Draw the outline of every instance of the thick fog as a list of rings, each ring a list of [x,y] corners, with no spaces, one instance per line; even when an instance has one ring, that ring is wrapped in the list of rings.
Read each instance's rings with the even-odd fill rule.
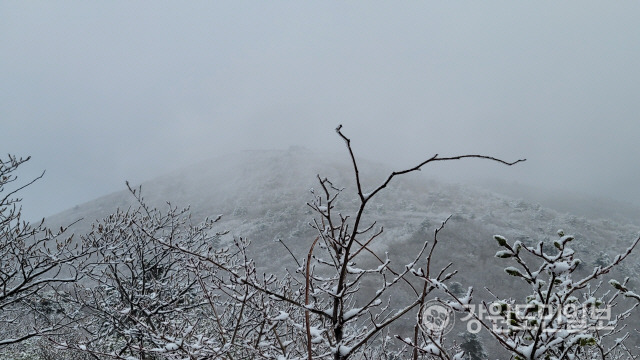
[[[46,168],[46,177],[23,192],[25,214],[31,219],[52,214],[110,192],[123,189],[125,179],[136,183],[198,161],[247,149],[286,149],[292,144],[345,157],[344,145],[333,130],[341,123],[358,156],[389,164],[389,170],[409,167],[430,155],[487,154],[510,160],[527,157],[528,161],[510,168],[487,162],[469,161],[435,166],[424,171],[449,180],[475,182],[490,178],[640,203],[638,140],[640,133],[640,29],[637,18],[640,2],[358,2],[329,1],[103,2],[0,2],[0,152],[33,157],[19,174],[25,182]]]

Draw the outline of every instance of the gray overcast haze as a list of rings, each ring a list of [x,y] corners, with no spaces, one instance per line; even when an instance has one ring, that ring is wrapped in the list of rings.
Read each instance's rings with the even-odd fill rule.
[[[31,219],[49,215],[124,187],[125,179],[137,183],[199,161],[247,149],[283,149],[295,145],[347,156],[334,128],[342,122],[359,156],[392,165],[389,170],[409,167],[435,152],[445,155],[480,153],[512,160],[526,156],[528,162],[509,168],[486,162],[440,164],[430,169],[441,177],[459,181],[501,176],[504,180],[640,203],[638,140],[640,133],[640,2],[546,1],[529,2],[513,1],[400,2],[392,1],[208,1],[204,2],[77,1],[1,1],[0,6],[0,152],[33,157],[20,173],[24,182],[46,168],[45,178],[23,192],[25,214]]]

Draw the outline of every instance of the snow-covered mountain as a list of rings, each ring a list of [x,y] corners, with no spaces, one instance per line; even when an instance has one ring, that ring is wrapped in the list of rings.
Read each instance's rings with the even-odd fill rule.
[[[575,199],[592,205],[585,217],[566,212],[581,205],[564,204],[559,210],[544,207],[533,200],[538,197],[548,204],[552,196],[525,187],[521,193],[512,187],[500,186],[509,196],[470,186],[438,182],[415,172],[395,179],[369,206],[369,221],[375,220],[386,229],[378,245],[398,253],[413,240],[430,235],[434,227],[449,216],[454,215],[442,237],[451,238],[451,246],[465,248],[465,266],[475,267],[479,262],[471,260],[495,249],[491,235],[497,234],[531,243],[552,238],[560,228],[576,236],[576,246],[588,258],[604,251],[610,254],[625,247],[640,230],[630,219],[636,208],[621,209],[618,204],[602,201],[597,204],[591,199]],[[163,207],[170,203],[177,206],[189,206],[195,220],[224,214],[220,226],[230,231],[230,235],[250,238],[256,247],[277,247],[271,242],[278,238],[304,249],[310,235],[308,223],[314,217],[306,203],[311,200],[310,188],[318,188],[317,175],[329,178],[335,186],[345,188],[340,197],[343,215],[355,209],[356,196],[353,171],[346,155],[321,156],[303,148],[293,147],[287,150],[248,151],[206,161],[140,184],[145,200],[152,206]],[[93,221],[104,217],[117,209],[135,205],[135,199],[127,190],[123,190],[74,207],[47,219],[49,224],[62,225],[83,219],[70,230],[80,234],[89,229]],[[379,185],[396,168],[361,160],[359,165],[364,188]],[[604,209],[620,209],[618,214],[597,213],[597,205]],[[495,260],[483,259],[481,265]]]
[[[524,297],[530,290],[516,279],[505,274],[503,268],[512,265],[508,260],[493,257],[498,249],[492,235],[497,234],[531,245],[542,241],[549,244],[557,237],[558,228],[576,236],[573,247],[584,263],[580,273],[586,274],[595,266],[613,257],[627,247],[640,231],[638,226],[624,222],[627,216],[615,216],[615,220],[607,219],[606,214],[597,214],[592,218],[566,213],[566,207],[557,211],[532,201],[535,196],[529,191],[525,200],[474,187],[437,182],[417,172],[397,178],[372,201],[363,221],[367,224],[376,221],[378,226],[384,226],[384,232],[372,247],[383,255],[386,251],[395,267],[401,268],[413,257],[423,241],[433,239],[433,230],[451,215],[445,229],[439,236],[441,242],[435,258],[437,267],[452,262],[459,273],[454,279],[464,287],[473,285],[477,290],[475,296],[480,299],[489,297],[486,287],[499,296]],[[167,206],[167,202],[177,206],[190,206],[195,221],[224,214],[218,229],[230,231],[221,241],[228,241],[234,237],[249,238],[257,264],[267,271],[280,272],[284,269],[295,269],[296,263],[283,245],[274,240],[282,240],[298,258],[306,255],[315,235],[309,224],[314,214],[306,203],[311,200],[310,188],[319,188],[317,175],[329,178],[336,187],[344,188],[336,209],[344,215],[354,212],[358,204],[353,171],[346,156],[320,156],[302,148],[292,148],[282,151],[250,151],[210,160],[141,184],[146,203],[158,207]],[[71,231],[80,234],[87,232],[94,220],[102,218],[120,208],[135,206],[135,199],[126,189],[80,205],[49,218],[48,223],[55,226],[83,219],[72,227]],[[365,191],[383,182],[394,168],[362,160],[359,165]],[[621,264],[616,277],[631,277],[630,288],[639,289],[640,262],[633,260]],[[616,208],[611,203],[602,208]]]

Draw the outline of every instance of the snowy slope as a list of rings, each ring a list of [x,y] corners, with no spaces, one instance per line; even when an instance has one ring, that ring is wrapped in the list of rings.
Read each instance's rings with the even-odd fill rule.
[[[441,244],[436,257],[437,266],[451,261],[459,272],[455,280],[463,285],[477,287],[476,298],[483,299],[489,296],[483,287],[487,287],[500,296],[524,296],[529,290],[503,272],[504,267],[514,265],[507,260],[494,258],[497,247],[492,235],[500,234],[511,240],[519,240],[526,244],[535,244],[540,241],[549,243],[557,237],[556,232],[560,228],[576,237],[573,247],[585,264],[582,272],[586,274],[599,260],[613,256],[627,247],[640,231],[636,225],[616,223],[600,213],[592,219],[546,208],[536,203],[466,186],[440,183],[416,173],[397,179],[370,204],[364,223],[375,221],[386,229],[373,248],[381,253],[388,252],[394,266],[401,268],[425,239],[431,239],[435,228],[451,214],[451,219],[440,236]],[[343,215],[354,211],[357,204],[352,170],[345,156],[321,157],[302,148],[292,148],[285,151],[252,151],[210,160],[175,172],[142,184],[143,193],[148,203],[154,206],[166,206],[167,201],[179,206],[190,206],[195,220],[224,214],[219,228],[229,230],[226,241],[235,236],[250,239],[257,264],[266,271],[281,272],[284,268],[295,269],[295,263],[282,245],[273,240],[281,239],[298,257],[305,256],[315,235],[308,224],[314,218],[306,202],[311,200],[310,188],[318,188],[316,174],[329,177],[337,187],[345,187],[339,203]],[[124,190],[75,207],[48,219],[51,225],[70,223],[84,217],[71,231],[81,234],[89,229],[92,220],[106,216],[117,208],[135,205],[132,196]],[[359,165],[365,185],[372,186],[383,181],[394,168],[363,161]],[[623,264],[617,277],[631,276],[630,288],[639,288],[640,263],[632,261]]]

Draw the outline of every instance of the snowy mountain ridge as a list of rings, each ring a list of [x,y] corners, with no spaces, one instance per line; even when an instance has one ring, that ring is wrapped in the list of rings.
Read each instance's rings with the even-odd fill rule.
[[[346,158],[337,156],[323,157],[303,148],[294,147],[287,150],[249,151],[206,161],[141,184],[143,196],[150,205],[163,209],[167,202],[180,207],[189,206],[195,221],[224,214],[219,226],[230,232],[226,238],[243,237],[252,241],[254,250],[266,259],[282,256],[284,249],[273,241],[281,240],[301,254],[306,252],[314,235],[308,223],[314,219],[311,210],[306,204],[311,198],[310,189],[318,187],[318,175],[330,179],[336,187],[344,187],[338,203],[342,207],[339,211],[344,214],[355,209],[356,199],[352,169]],[[412,243],[430,236],[434,228],[451,214],[452,218],[442,235],[451,248],[451,258],[461,268],[473,271],[485,266],[501,268],[493,257],[495,250],[492,235],[497,234],[528,244],[551,240],[559,228],[576,237],[576,248],[587,263],[594,263],[598,257],[613,256],[626,247],[640,230],[637,225],[606,219],[604,213],[598,220],[556,211],[531,202],[471,186],[441,183],[416,173],[395,179],[369,206],[365,221],[375,221],[385,229],[376,246],[398,255]],[[121,208],[135,205],[135,198],[124,190],[77,206],[47,219],[48,223],[57,226],[83,219],[69,230],[79,234],[86,233],[93,222]],[[361,160],[360,171],[365,188],[376,186],[394,169]],[[640,267],[628,264],[635,274],[640,271]],[[464,252],[457,252],[455,248],[465,248]]]
[[[451,261],[458,274],[449,286],[475,288],[474,299],[481,300],[492,298],[485,288],[498,295],[524,299],[529,290],[503,270],[512,263],[495,257],[498,248],[492,235],[498,234],[531,247],[541,242],[552,248],[559,228],[575,237],[572,247],[584,264],[577,275],[585,275],[594,267],[607,263],[630,244],[640,231],[638,225],[620,224],[608,219],[589,219],[549,209],[538,204],[470,186],[437,182],[418,173],[397,178],[370,203],[363,219],[367,224],[375,222],[385,230],[370,247],[379,254],[388,253],[392,265],[398,269],[409,263],[423,242],[432,239],[434,230],[451,215],[445,228],[439,235],[440,244],[433,268],[443,267]],[[142,192],[147,204],[163,209],[167,202],[179,206],[190,206],[193,221],[224,214],[216,229],[229,231],[220,240],[222,246],[242,237],[251,241],[250,251],[258,267],[266,273],[281,273],[286,270],[293,271],[298,267],[292,255],[299,259],[306,256],[316,234],[309,224],[315,217],[307,203],[312,199],[311,189],[319,189],[317,175],[329,178],[335,187],[344,188],[333,211],[346,215],[352,213],[358,204],[351,165],[337,157],[322,157],[304,149],[292,148],[285,151],[250,151],[207,161],[142,184]],[[120,208],[135,206],[135,198],[125,190],[78,206],[48,219],[49,224],[66,224],[84,216],[70,231],[80,234],[88,232],[93,220],[102,218]],[[393,169],[361,160],[360,173],[366,189],[380,184]],[[625,261],[613,275],[618,278],[630,277],[629,288],[636,289],[639,285],[640,264],[636,261]],[[377,286],[363,281],[363,292],[373,291]],[[411,324],[413,315],[396,325]],[[395,293],[395,299],[401,302],[406,294]],[[631,321],[638,323],[638,318],[635,314]]]

